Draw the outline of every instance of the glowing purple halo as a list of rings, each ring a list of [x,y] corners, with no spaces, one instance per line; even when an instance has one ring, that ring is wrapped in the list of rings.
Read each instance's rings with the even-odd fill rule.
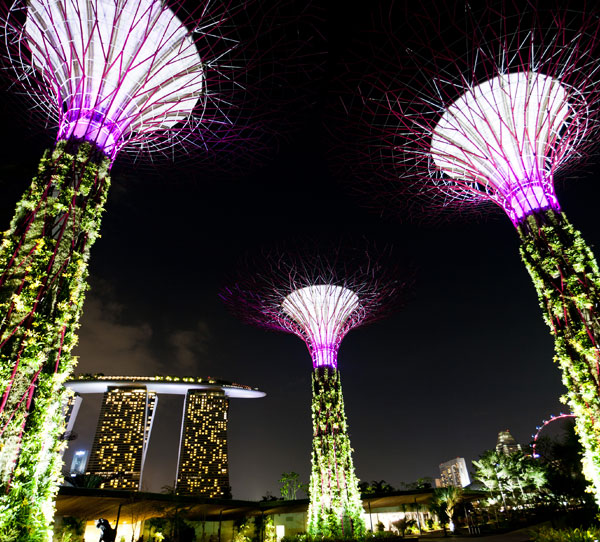
[[[561,209],[554,190],[555,177],[582,163],[597,143],[594,135],[600,131],[600,33],[595,15],[534,3],[521,6],[500,0],[497,7],[473,8],[468,4],[454,13],[443,0],[437,0],[421,10],[415,6],[398,8],[411,25],[400,33],[391,24],[383,45],[374,46],[369,57],[346,77],[350,84],[339,115],[351,120],[353,128],[340,135],[342,160],[345,176],[362,177],[369,182],[369,194],[385,207],[408,217],[438,216],[454,212],[480,212],[492,206],[503,209],[516,227],[530,214]],[[357,80],[356,73],[366,74]]]
[[[342,340],[350,330],[361,325],[377,320],[401,301],[401,294],[406,285],[399,280],[398,265],[386,251],[377,259],[372,259],[366,250],[334,248],[329,252],[311,248],[301,247],[297,254],[287,251],[268,253],[244,273],[234,286],[222,290],[220,296],[235,314],[250,324],[295,334],[305,342],[310,353],[314,368],[323,367],[337,368],[337,354]],[[263,272],[256,271],[265,265],[267,269]]]

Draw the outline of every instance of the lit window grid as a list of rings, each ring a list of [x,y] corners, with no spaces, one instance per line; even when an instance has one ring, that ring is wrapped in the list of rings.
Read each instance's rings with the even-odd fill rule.
[[[90,457],[88,472],[107,479],[99,486],[121,489],[139,489],[146,450],[151,428],[156,401],[156,394],[143,388],[109,388],[104,397]]]
[[[228,401],[223,392],[209,392],[198,390],[190,390],[187,395],[184,411],[177,482],[177,493],[199,495],[207,497],[223,497],[225,492],[229,485],[227,443],[227,421]]]

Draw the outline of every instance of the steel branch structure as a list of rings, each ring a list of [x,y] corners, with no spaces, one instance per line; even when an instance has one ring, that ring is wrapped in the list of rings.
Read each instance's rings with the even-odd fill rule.
[[[555,177],[583,161],[596,143],[600,126],[600,20],[597,13],[574,12],[559,6],[536,5],[511,6],[508,2],[492,3],[482,12],[473,12],[467,3],[455,9],[463,14],[448,18],[451,8],[436,2],[441,9],[422,16],[413,14],[417,38],[393,37],[385,51],[385,60],[394,56],[398,64],[389,63],[379,74],[361,83],[359,90],[362,113],[369,139],[362,161],[376,163],[376,175],[393,190],[382,190],[381,194],[397,193],[407,213],[422,214],[499,206],[506,212],[520,235],[522,258],[534,282],[545,318],[555,338],[556,355],[567,391],[566,399],[577,419],[577,431],[585,450],[584,470],[600,505],[600,323],[597,310],[600,305],[600,275],[593,254],[562,213],[554,189]]]
[[[57,145],[43,157],[36,177],[18,206],[9,230],[4,233],[0,250],[0,540],[49,540],[60,465],[59,451],[64,422],[61,410],[65,382],[75,365],[70,351],[74,348],[85,291],[90,248],[97,237],[109,185],[109,170],[118,152],[167,153],[180,141],[204,148],[219,140],[232,138],[234,124],[228,113],[235,89],[241,86],[229,54],[237,47],[227,15],[239,8],[228,3],[205,1],[191,18],[183,22],[162,0],[18,0],[1,8],[7,67],[11,69],[16,83],[44,121],[56,128]]]
[[[39,107],[58,116],[58,140],[74,138],[92,141],[108,156],[113,158],[125,144],[151,145],[155,140],[163,138],[174,125],[188,121],[199,100],[205,99],[205,69],[192,35],[172,11],[159,2],[146,1],[141,3],[122,0],[118,2],[75,2],[71,0],[44,2],[29,0],[27,7],[27,19],[16,39],[30,49],[27,58],[19,57],[17,61],[25,62],[34,70],[18,69],[29,78],[33,76],[37,79],[28,83],[40,92],[32,94]],[[43,80],[42,85],[36,85],[40,73]]]
[[[248,277],[222,292],[221,297],[241,319],[258,326],[292,333],[304,340],[311,355],[313,367],[312,380],[312,415],[313,425],[312,466],[309,490],[310,503],[309,508],[308,531],[312,536],[345,537],[360,535],[365,530],[358,484],[354,469],[337,361],[338,352],[342,339],[352,329],[380,317],[396,303],[404,286],[394,275],[394,266],[385,267],[383,259],[371,259],[367,253],[334,251],[316,253],[306,249],[294,255],[287,253],[271,253],[261,260],[267,264],[267,270],[247,269],[243,276]]]

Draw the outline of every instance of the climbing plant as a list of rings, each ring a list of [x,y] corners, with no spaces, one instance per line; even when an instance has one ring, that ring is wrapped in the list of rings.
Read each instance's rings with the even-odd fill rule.
[[[365,531],[365,524],[362,515],[362,503],[358,489],[358,480],[355,474],[352,458],[352,450],[348,433],[339,371],[330,367],[323,367],[314,369],[312,376],[312,411],[313,429],[312,466],[309,493],[310,497],[308,527],[308,534],[317,537],[360,537]]]
[[[577,230],[570,224],[562,213],[550,210],[530,215],[519,226],[521,241],[521,255],[536,288],[545,320],[555,338],[555,359],[562,371],[562,381],[568,390],[562,399],[576,416],[576,430],[584,449],[583,461],[584,473],[600,506],[600,396],[599,392],[600,360],[599,344],[600,334],[600,323],[597,312],[600,305],[600,274],[595,258]]]

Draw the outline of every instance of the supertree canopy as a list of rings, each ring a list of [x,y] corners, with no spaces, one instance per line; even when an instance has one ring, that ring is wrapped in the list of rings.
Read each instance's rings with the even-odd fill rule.
[[[245,90],[234,52],[240,49],[230,15],[244,11],[246,3],[201,2],[196,13],[183,21],[161,0],[19,0],[3,5],[1,14],[5,43],[5,67],[13,71],[14,81],[38,116],[57,130],[57,144],[42,159],[36,177],[18,205],[9,229],[4,233],[0,250],[0,540],[49,540],[59,473],[65,379],[71,374],[75,362],[72,357],[87,281],[89,252],[97,236],[109,186],[109,170],[118,152],[125,150],[137,154],[170,153],[178,141],[204,150],[222,141],[229,146],[237,128],[233,93]]]
[[[537,209],[559,209],[554,191],[553,172],[577,142],[577,133],[566,139],[560,135],[573,111],[566,88],[557,80],[531,70],[498,75],[470,89],[447,108],[432,132],[430,154],[437,169],[446,177],[460,183],[471,182],[474,190],[485,190],[486,196],[502,207],[515,224]]]
[[[290,319],[290,330],[304,339],[310,351],[314,368],[323,367],[337,368],[337,354],[341,340],[349,330],[360,322],[362,314],[359,298],[353,291],[342,286],[327,284],[317,284],[294,290],[282,301],[282,308]]]
[[[241,274],[244,278],[231,287],[222,291],[221,297],[241,319],[258,326],[294,333],[305,341],[312,358],[312,418],[313,424],[312,465],[309,489],[309,502],[308,532],[313,536],[346,537],[361,535],[365,530],[357,478],[355,474],[337,362],[338,352],[343,337],[352,329],[380,317],[396,303],[404,286],[399,280],[394,265],[386,266],[383,257],[375,258],[357,250],[315,250],[304,248],[292,253],[287,252],[269,253]]]
[[[45,2],[30,0],[27,5],[27,17],[18,40],[27,44],[31,56],[18,59],[33,67],[35,76],[43,79],[42,85],[33,87],[41,92],[32,94],[38,103],[49,115],[58,114],[58,140],[83,139],[95,143],[107,156],[112,157],[126,144],[146,144],[164,137],[175,124],[188,122],[199,100],[205,96],[205,69],[193,36],[170,9],[160,2],[149,0],[138,2],[120,0],[116,2],[59,0]]]
[[[408,216],[471,209],[481,211],[493,204],[503,209],[517,229],[521,242],[521,256],[535,284],[546,321],[555,337],[555,352],[567,391],[565,398],[577,418],[577,430],[585,451],[584,470],[600,505],[600,323],[596,313],[600,300],[600,276],[595,259],[581,237],[561,212],[554,188],[555,177],[583,161],[596,144],[600,118],[600,20],[597,13],[574,12],[559,6],[491,2],[483,11],[473,11],[468,4],[450,7],[437,1],[427,14],[411,14],[412,30],[389,39],[376,74],[358,84],[360,99],[353,102],[361,112],[366,138],[360,138],[363,149],[358,170],[371,163],[370,179],[384,180],[386,189],[370,188],[389,199],[392,194]]]

